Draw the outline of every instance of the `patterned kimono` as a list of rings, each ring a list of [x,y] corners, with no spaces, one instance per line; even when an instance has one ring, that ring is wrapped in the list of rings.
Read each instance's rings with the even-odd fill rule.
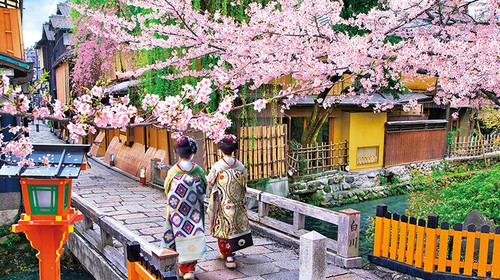
[[[165,183],[165,191],[167,195],[167,214],[166,218],[165,231],[162,242],[163,247],[175,249],[179,254],[179,263],[188,263],[204,257],[199,253],[205,251],[204,236],[205,238],[204,221],[204,199],[207,184],[203,169],[194,163],[192,169],[188,171],[182,170],[178,164],[169,170]],[[187,243],[190,240],[197,240],[194,244],[201,250],[192,250],[193,244]]]
[[[213,166],[208,176],[210,200],[207,212],[210,220],[209,226],[209,230],[212,236],[221,240],[226,240],[246,234],[250,232],[250,227],[247,214],[246,205],[246,171],[242,163],[236,159],[232,162],[227,163],[225,159],[221,159]]]

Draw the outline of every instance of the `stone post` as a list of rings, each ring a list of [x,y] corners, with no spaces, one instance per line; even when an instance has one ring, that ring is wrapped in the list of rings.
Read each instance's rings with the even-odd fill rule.
[[[315,231],[300,236],[300,244],[299,267],[299,280],[321,280],[325,279],[326,275],[326,256],[327,238],[320,234]]]
[[[337,254],[339,258],[336,264],[348,268],[357,267],[361,267],[361,259],[358,252],[359,250],[359,240],[360,220],[361,212],[353,209],[344,209],[339,212],[338,237]]]
[[[162,272],[170,272],[175,273],[178,277],[178,268],[177,270],[178,264],[178,253],[175,251],[171,249],[167,249],[163,248],[165,249],[159,249],[152,252],[152,254],[154,262]]]
[[[150,169],[150,182],[155,183],[157,183],[160,176],[159,177],[158,163],[160,163],[160,160],[158,159],[151,159],[150,164],[151,164]]]

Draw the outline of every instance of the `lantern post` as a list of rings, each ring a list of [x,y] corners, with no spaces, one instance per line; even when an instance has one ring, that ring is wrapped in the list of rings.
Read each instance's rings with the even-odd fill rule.
[[[0,176],[20,177],[24,205],[26,213],[22,214],[18,223],[12,226],[12,232],[17,233],[24,232],[32,247],[38,251],[37,257],[39,260],[40,280],[60,280],[60,258],[64,250],[62,246],[67,241],[69,234],[73,232],[75,222],[82,220],[83,216],[70,206],[71,202],[72,179],[78,178],[80,171],[87,167],[82,163],[89,149],[89,145],[33,145],[34,152],[29,156],[36,163],[34,168],[19,167],[15,165],[4,165],[0,170]]]

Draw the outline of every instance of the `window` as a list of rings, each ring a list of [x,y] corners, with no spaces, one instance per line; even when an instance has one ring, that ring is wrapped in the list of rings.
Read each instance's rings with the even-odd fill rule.
[[[378,163],[379,157],[378,159],[379,151],[379,146],[372,146],[370,147],[359,147],[357,151],[357,164],[360,165],[364,165]]]

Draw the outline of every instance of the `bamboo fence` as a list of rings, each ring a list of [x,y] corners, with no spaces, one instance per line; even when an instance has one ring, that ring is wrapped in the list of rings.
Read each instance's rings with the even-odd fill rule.
[[[242,127],[238,130],[239,150],[235,152],[237,156],[247,169],[250,180],[259,180],[267,178],[280,177],[286,176],[287,172],[287,148],[286,137],[287,133],[286,129],[286,125],[279,125],[275,126],[266,126]],[[222,154],[217,150],[217,146],[210,140],[206,139],[205,145],[206,149],[205,166],[209,169],[221,158]]]
[[[334,143],[317,143],[309,145],[305,147],[301,146],[291,149],[290,148],[289,161],[290,169],[295,173],[301,175],[310,174],[323,171],[337,169],[344,170],[347,165],[348,153],[348,144],[347,140],[342,142]]]
[[[456,137],[452,143],[449,147],[449,158],[472,157],[479,156],[490,153],[496,152],[500,152],[500,134],[495,135],[486,135],[481,138],[475,135]]]

